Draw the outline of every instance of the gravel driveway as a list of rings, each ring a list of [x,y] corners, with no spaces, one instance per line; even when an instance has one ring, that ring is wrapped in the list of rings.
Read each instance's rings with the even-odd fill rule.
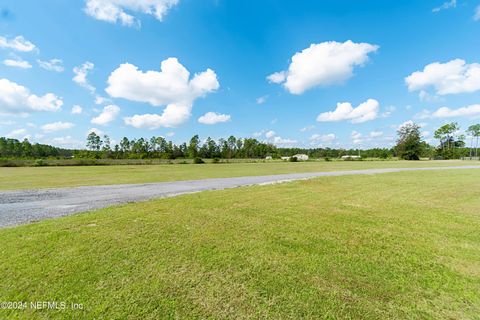
[[[74,187],[70,188],[24,190],[0,192],[0,227],[12,226],[49,218],[53,218],[124,203],[155,198],[170,197],[183,194],[209,190],[223,189],[251,185],[265,184],[327,176],[336,176],[360,174],[372,174],[408,171],[465,169],[480,169],[480,166],[456,166],[451,167],[403,168],[358,170],[327,172],[318,172],[245,177],[206,179],[200,180],[137,184]]]

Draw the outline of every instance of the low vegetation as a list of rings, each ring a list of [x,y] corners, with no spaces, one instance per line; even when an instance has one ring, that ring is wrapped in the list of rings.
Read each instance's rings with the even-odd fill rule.
[[[293,318],[316,319],[476,319],[480,313],[480,196],[480,172],[476,170],[451,170],[431,172],[408,172],[367,176],[329,177],[270,186],[260,186],[208,192],[120,206],[19,227],[0,230],[1,255],[0,264],[0,299],[8,301],[63,301],[83,306],[82,310],[0,310],[1,319],[153,319],[176,318],[286,319]]]
[[[195,165],[174,164],[152,165],[127,165],[93,166],[43,167],[18,167],[0,168],[0,190],[40,188],[71,187],[76,186],[133,183],[144,183],[168,181],[249,176],[322,171],[349,170],[376,168],[430,167],[435,166],[472,165],[470,162],[454,160],[448,161],[337,161],[313,161],[303,162],[265,161],[260,162],[237,160],[242,162],[222,163],[210,163]],[[152,160],[138,160],[142,161],[154,161]],[[106,161],[100,159],[94,161]]]
[[[198,135],[193,136],[188,143],[176,144],[161,137],[153,137],[149,139],[142,138],[130,140],[125,137],[115,146],[111,148],[109,136],[100,137],[95,132],[91,132],[87,138],[87,150],[78,150],[73,154],[78,158],[143,159],[153,158],[166,159],[194,159],[198,158],[205,159],[262,159],[266,157],[279,158],[283,156],[291,156],[301,153],[306,154],[313,158],[323,158],[327,157],[338,158],[344,155],[362,153],[363,157],[385,158],[391,158],[395,156],[394,150],[387,148],[374,148],[366,150],[352,149],[348,150],[342,149],[320,148],[280,148],[270,143],[259,141],[253,138],[239,138],[232,136],[226,139],[213,140],[209,137],[202,143]]]
[[[64,158],[73,156],[73,150],[65,149],[43,144],[33,143],[35,144],[30,143],[28,139],[25,139],[22,141],[15,139],[0,137],[0,160],[8,158],[13,159],[29,159],[53,157]]]
[[[456,134],[459,130],[458,124],[452,123],[444,125],[435,132],[435,138],[441,142],[437,148],[422,140],[419,126],[413,123],[405,125],[398,130],[398,137],[397,145],[393,148],[372,148],[364,150],[355,149],[309,148],[279,148],[270,143],[259,141],[253,138],[239,138],[232,136],[226,139],[213,140],[209,137],[202,143],[198,135],[193,136],[188,143],[176,144],[161,137],[142,138],[129,140],[126,136],[117,144],[112,147],[108,135],[101,137],[94,132],[90,133],[87,138],[87,149],[77,150],[69,150],[41,144],[31,144],[26,138],[21,142],[15,139],[0,138],[0,166],[16,166],[31,165],[36,166],[59,165],[86,165],[113,164],[108,161],[94,161],[102,159],[124,159],[128,160],[137,159],[144,159],[181,160],[191,159],[195,162],[205,159],[215,159],[215,163],[222,159],[252,159],[279,158],[283,156],[291,157],[297,154],[305,154],[314,159],[336,159],[349,155],[358,155],[362,158],[371,158],[386,159],[398,157],[407,160],[417,160],[421,158],[455,159],[478,156],[478,140],[480,136],[480,124],[470,126],[467,131],[470,138],[470,146],[466,147],[466,136]],[[66,158],[70,161],[60,161]]]

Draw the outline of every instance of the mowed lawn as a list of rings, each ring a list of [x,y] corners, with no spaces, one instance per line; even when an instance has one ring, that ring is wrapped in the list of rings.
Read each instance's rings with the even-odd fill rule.
[[[13,228],[0,229],[0,301],[52,301],[82,304],[84,310],[0,310],[0,319],[195,319],[462,319],[480,319],[480,169],[450,171],[393,173],[365,176],[326,177],[282,184],[212,191],[119,206]]]
[[[332,162],[318,161],[292,163],[279,161],[273,162],[210,164],[195,165],[189,164],[139,165],[99,166],[53,167],[0,167],[0,190],[40,188],[71,187],[75,186],[157,182],[168,181],[247,176],[322,171],[348,170],[380,168],[419,167],[440,166],[479,165],[479,161],[460,161],[455,161],[336,161]]]

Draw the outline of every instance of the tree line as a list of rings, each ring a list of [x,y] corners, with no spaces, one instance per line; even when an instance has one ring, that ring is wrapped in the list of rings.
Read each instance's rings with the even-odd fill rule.
[[[31,143],[26,138],[22,141],[15,139],[0,137],[0,158],[36,158],[59,157],[65,158],[73,156],[73,150],[66,149],[60,148],[45,144]]]
[[[460,127],[457,122],[451,122],[443,125],[435,131],[434,136],[440,143],[436,148],[423,141],[420,130],[420,126],[414,123],[406,124],[397,130],[398,138],[395,150],[400,158],[408,160],[417,160],[422,157],[426,157],[438,159],[456,159],[464,157],[478,157],[480,130],[480,124],[476,124],[469,126],[466,132],[470,137],[470,146],[466,147],[466,138],[465,134],[461,134]]]
[[[52,157],[61,158],[73,158],[142,159],[156,158],[163,159],[192,158],[207,158],[211,159],[220,158],[226,159],[243,158],[264,158],[268,156],[276,158],[298,154],[306,154],[312,158],[338,158],[345,155],[358,155],[365,158],[383,158],[398,157],[403,159],[414,160],[422,158],[453,159],[463,157],[479,157],[480,124],[471,125],[466,131],[470,138],[468,142],[465,134],[459,134],[460,127],[455,121],[442,126],[435,131],[434,137],[440,141],[439,146],[433,146],[423,141],[419,125],[412,123],[404,126],[397,131],[398,137],[396,146],[392,148],[350,149],[315,148],[281,148],[269,143],[259,141],[253,138],[238,138],[234,136],[216,141],[209,137],[202,142],[198,135],[193,136],[188,143],[176,144],[161,137],[157,137],[133,139],[123,138],[112,147],[108,135],[99,136],[93,131],[87,136],[86,149],[80,150],[73,150],[56,147],[44,144],[30,143],[27,138],[22,141],[15,139],[0,137],[0,158],[27,158],[31,159]]]
[[[259,141],[253,138],[239,138],[232,136],[216,141],[209,137],[202,142],[198,135],[193,136],[188,143],[176,144],[161,137],[152,137],[148,139],[143,138],[130,140],[124,136],[113,148],[110,144],[110,139],[107,135],[99,136],[94,131],[88,135],[86,145],[88,150],[76,151],[75,157],[93,158],[134,159],[159,158],[167,159],[186,158],[205,158],[209,159],[216,158],[230,159],[239,158],[264,158],[268,156],[279,158],[283,156],[292,156],[296,154],[306,154],[312,158],[338,158],[344,155],[359,155],[370,158],[387,158],[396,156],[395,148],[374,148],[365,150],[355,149],[308,148],[281,148],[269,143]]]
[[[278,152],[277,147],[272,144],[259,141],[253,138],[238,138],[231,136],[226,139],[220,139],[216,141],[209,136],[203,143],[198,135],[193,136],[188,143],[176,144],[171,141],[167,141],[164,137],[152,137],[149,139],[142,138],[129,140],[127,137],[122,138],[118,144],[111,146],[110,139],[107,135],[99,136],[95,132],[91,132],[87,138],[87,150],[78,150],[74,152],[75,157],[92,158],[100,158],[98,157],[117,159],[139,159],[156,158],[165,159],[188,158],[223,158],[227,159],[238,158],[263,158],[267,156],[275,156]]]

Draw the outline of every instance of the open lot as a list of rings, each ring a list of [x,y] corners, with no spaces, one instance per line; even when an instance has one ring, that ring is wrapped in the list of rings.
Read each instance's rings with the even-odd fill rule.
[[[480,171],[467,169],[429,172],[406,172],[367,176],[326,177],[284,184],[213,191],[124,205],[18,227],[0,230],[1,255],[7,259],[0,259],[0,301],[64,301],[83,305],[83,310],[0,310],[0,318],[10,319],[32,317],[41,319],[64,318],[154,319],[165,318],[284,318],[421,319],[477,319],[480,311]]]
[[[142,165],[59,167],[0,167],[0,190],[70,187],[77,186],[159,182],[170,181],[249,176],[326,171],[384,168],[398,168],[444,166],[477,165],[478,161],[457,161],[452,161],[340,161],[330,162],[318,161],[291,163],[287,162],[245,163],[211,164],[194,165],[188,164]]]
[[[451,167],[399,168],[393,168],[353,170],[341,170],[325,172],[313,172],[258,176],[252,176],[221,178],[150,183],[75,187],[28,190],[0,191],[0,228],[3,227],[38,221],[49,218],[53,218],[130,202],[141,201],[157,198],[162,198],[203,191],[224,189],[244,186],[259,185],[313,178],[318,177],[369,174],[378,174],[407,171],[480,169],[480,166],[457,166]]]

